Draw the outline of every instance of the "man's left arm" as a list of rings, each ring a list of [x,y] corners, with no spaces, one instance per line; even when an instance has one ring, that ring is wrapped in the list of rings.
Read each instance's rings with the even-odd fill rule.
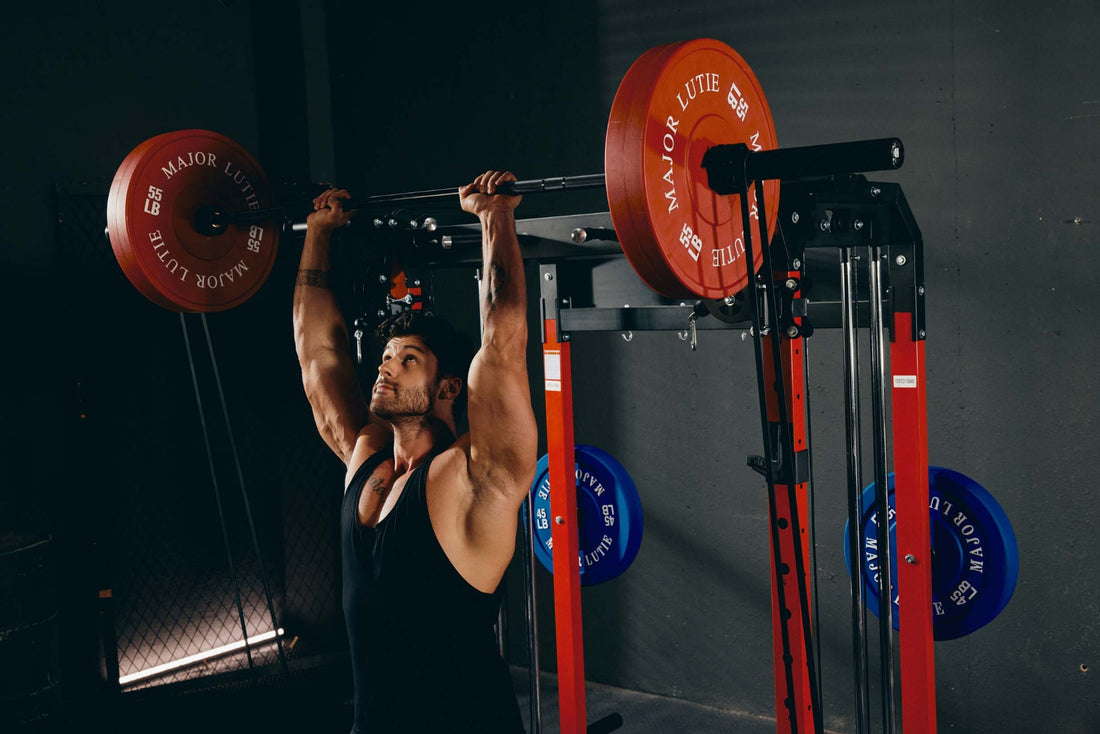
[[[527,309],[524,265],[516,233],[514,210],[520,200],[519,196],[494,195],[500,183],[516,179],[511,173],[487,172],[459,191],[464,210],[477,214],[481,222],[483,267],[480,288],[480,304],[482,323],[482,342],[470,368],[468,390],[468,417],[470,429],[469,471],[474,490],[479,499],[504,500],[499,505],[514,514],[526,496],[536,468],[538,433],[531,402],[526,362],[527,332]]]

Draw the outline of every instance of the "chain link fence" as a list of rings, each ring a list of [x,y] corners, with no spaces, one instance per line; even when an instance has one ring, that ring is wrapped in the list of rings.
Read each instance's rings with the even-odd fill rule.
[[[337,525],[342,468],[318,439],[301,389],[290,331],[291,278],[277,265],[261,294],[234,310],[218,314],[181,316],[148,302],[125,278],[106,237],[106,186],[60,185],[55,188],[57,260],[68,327],[58,335],[67,341],[69,391],[74,395],[80,492],[91,492],[100,611],[111,618],[103,642],[108,679],[117,672],[125,691],[278,663],[280,644],[264,642],[154,675],[147,672],[282,628],[286,660],[343,653],[346,646],[338,586]],[[224,386],[225,414],[218,394]]]

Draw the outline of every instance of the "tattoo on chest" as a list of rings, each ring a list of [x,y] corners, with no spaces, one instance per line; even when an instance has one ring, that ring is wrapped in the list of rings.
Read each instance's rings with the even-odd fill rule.
[[[296,285],[314,287],[327,289],[330,288],[327,271],[314,269],[303,269],[298,271],[296,281]]]
[[[385,480],[379,477],[371,477],[368,481],[367,488],[371,491],[380,496],[384,493],[386,486]]]

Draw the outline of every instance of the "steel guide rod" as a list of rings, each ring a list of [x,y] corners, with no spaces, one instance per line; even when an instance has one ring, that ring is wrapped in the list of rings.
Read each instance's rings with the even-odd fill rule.
[[[542,727],[541,712],[541,691],[537,596],[534,574],[534,534],[531,529],[534,525],[533,507],[529,497],[523,504],[522,562],[524,574],[525,598],[525,617],[527,632],[529,675],[530,734],[541,734]]]
[[[848,553],[853,569],[862,568],[861,557],[864,534],[863,529],[860,405],[859,401],[858,324],[856,305],[858,294],[858,272],[851,248],[840,248],[844,386],[846,411],[845,424],[847,447],[846,455],[848,488],[848,523],[850,527]],[[857,730],[857,734],[866,734],[870,731],[869,691],[869,673],[863,576],[861,571],[849,574],[850,587],[853,658],[853,676]]]
[[[879,643],[883,730],[885,734],[892,734],[895,730],[894,680],[893,673],[893,595],[891,585],[892,549],[890,539],[889,505],[887,487],[887,468],[888,464],[885,407],[885,355],[882,299],[882,247],[873,244],[869,249],[869,288],[871,327],[871,390],[875,484],[877,488],[875,518],[879,558]]]

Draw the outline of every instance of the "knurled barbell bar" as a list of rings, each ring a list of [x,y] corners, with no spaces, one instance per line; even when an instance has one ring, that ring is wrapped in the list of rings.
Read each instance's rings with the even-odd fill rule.
[[[741,291],[762,262],[760,247],[751,266],[746,263],[739,191],[748,190],[750,218],[759,219],[752,182],[762,182],[769,238],[774,234],[780,179],[899,168],[904,159],[901,142],[893,138],[778,150],[770,111],[756,78],[744,60],[726,44],[710,39],[695,39],[649,49],[631,66],[615,94],[606,134],[605,173],[518,181],[501,189],[502,193],[524,194],[605,187],[613,226],[626,258],[646,285],[669,298],[721,299]],[[207,130],[183,130],[159,135],[140,144],[123,160],[114,178],[108,200],[107,232],[120,266],[137,289],[159,305],[178,311],[219,311],[238,305],[258,290],[271,270],[286,209],[271,205],[271,189],[259,165],[243,147],[222,135]],[[458,186],[353,199],[345,207],[363,209],[457,198]]]
[[[453,187],[374,195],[361,198],[353,197],[343,202],[345,210],[363,210],[389,206],[395,204],[412,204],[428,202],[446,202],[457,201],[458,187]],[[498,193],[520,195],[543,192],[602,188],[605,184],[605,174],[582,175],[506,182],[499,187]],[[215,206],[209,206],[200,211],[199,226],[204,226],[213,236],[230,224],[245,224],[289,217],[307,210],[304,205],[294,210],[283,207],[232,213],[225,212]]]

